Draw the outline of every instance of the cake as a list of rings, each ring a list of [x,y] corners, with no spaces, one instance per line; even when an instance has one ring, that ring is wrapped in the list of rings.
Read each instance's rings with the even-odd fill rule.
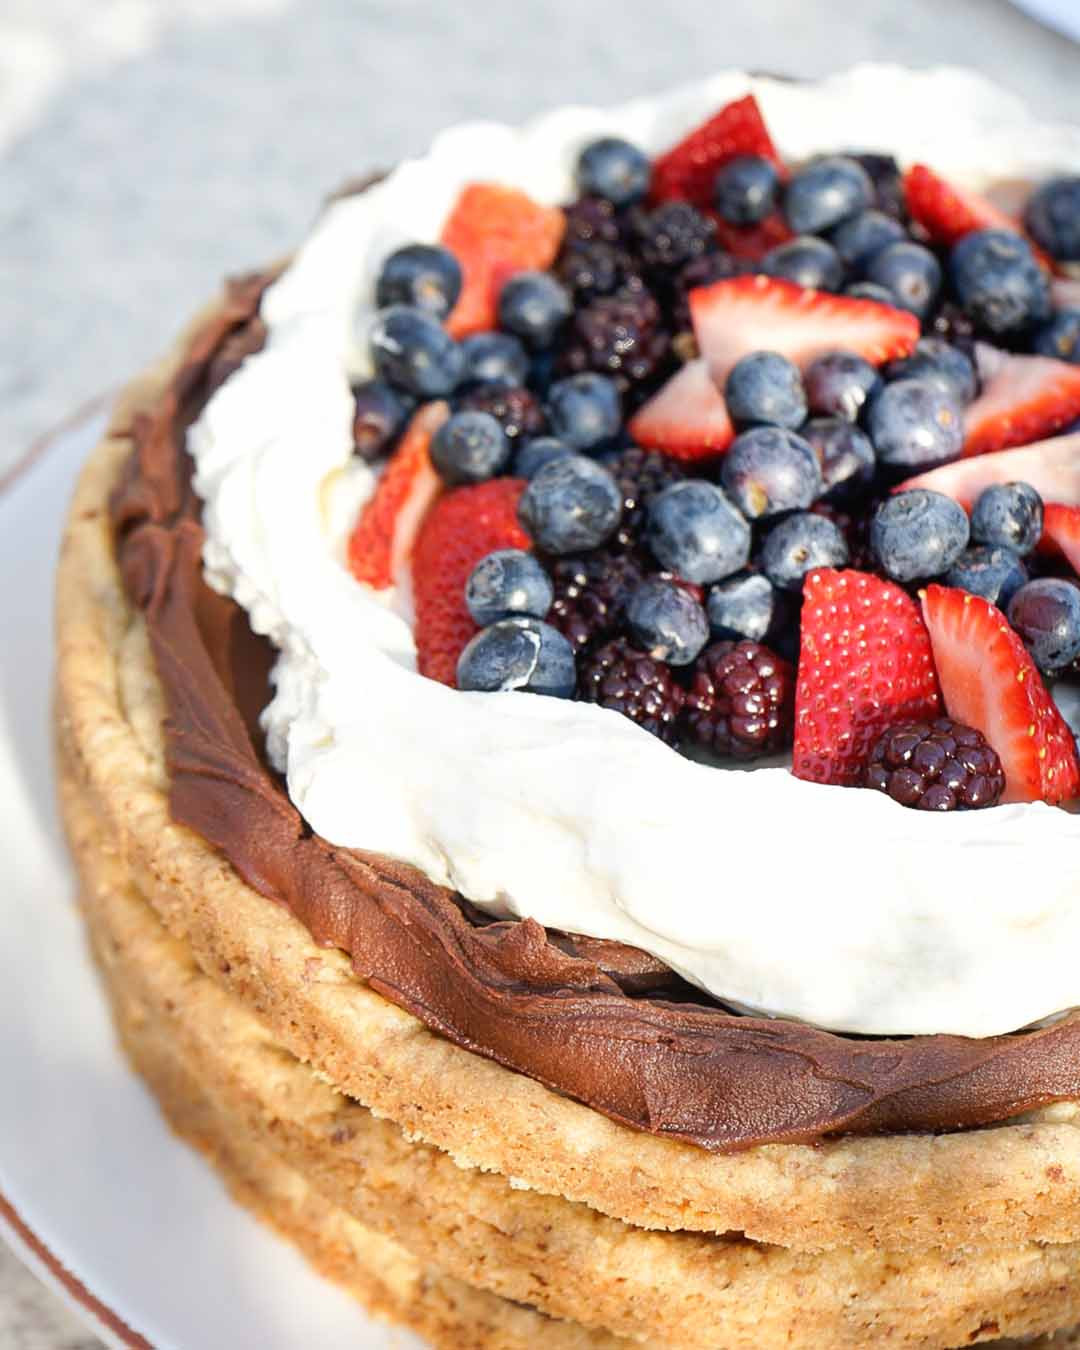
[[[61,799],[90,937],[122,1042],[176,1130],[206,1152],[236,1194],[372,1308],[445,1346],[666,1344],[674,1347],[953,1346],[1054,1332],[1080,1322],[1080,1025],[1075,966],[1080,595],[1080,311],[1069,265],[1080,260],[1080,131],[1040,126],[973,75],[867,67],[813,86],[730,75],[610,111],[565,107],[518,131],[486,123],[446,131],[426,156],[337,196],[290,262],[231,282],[167,357],[128,388],[78,485],[58,571],[57,741]]]

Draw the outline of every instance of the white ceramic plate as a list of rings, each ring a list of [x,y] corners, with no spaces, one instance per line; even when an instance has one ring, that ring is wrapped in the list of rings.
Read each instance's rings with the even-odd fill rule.
[[[207,1350],[257,1346],[261,1350],[420,1350],[421,1342],[370,1320],[352,1300],[308,1270],[300,1257],[230,1201],[208,1166],[170,1135],[150,1097],[120,1054],[88,959],[73,902],[74,884],[54,810],[49,720],[52,655],[52,576],[64,512],[79,466],[100,435],[105,420],[101,412],[57,434],[0,494],[0,1081],[0,1232],[71,1302],[108,1346],[151,1346],[156,1350]]]

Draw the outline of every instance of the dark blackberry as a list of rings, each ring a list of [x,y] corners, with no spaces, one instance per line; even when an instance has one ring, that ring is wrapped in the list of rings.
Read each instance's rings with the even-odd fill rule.
[[[697,658],[684,708],[685,728],[696,744],[717,756],[750,759],[783,749],[792,742],[795,682],[793,667],[764,645],[746,640],[737,642],[723,641],[712,644]]]
[[[563,243],[564,249],[581,243],[588,244],[599,242],[618,245],[622,238],[622,227],[620,219],[613,204],[605,198],[585,195],[579,198],[564,209],[566,225]]]
[[[653,273],[659,273],[671,281],[673,274],[692,260],[715,250],[717,246],[715,225],[687,202],[671,201],[662,204],[650,212],[632,213],[631,218],[639,253],[647,268]]]
[[[973,357],[976,333],[974,322],[968,314],[954,302],[948,300],[941,304],[935,314],[923,324],[926,335],[940,337],[957,347],[970,357]]]
[[[667,665],[638,650],[624,637],[606,643],[580,661],[578,677],[578,698],[619,712],[669,745],[677,743],[679,721],[684,695]]]
[[[608,295],[618,287],[624,275],[624,265],[628,256],[619,248],[602,241],[583,243],[564,249],[553,268],[557,277],[573,294],[578,304],[586,303],[598,296]]]
[[[485,384],[468,391],[458,400],[458,409],[488,412],[499,422],[512,444],[516,444],[519,438],[527,438],[541,434],[547,430],[547,420],[540,402],[534,394],[524,387]]]
[[[945,717],[929,723],[903,723],[889,729],[875,745],[866,771],[865,786],[884,792],[903,806],[936,811],[975,809],[996,805],[1005,789],[1005,775],[998,755],[979,731]]]
[[[581,651],[591,643],[610,635],[619,625],[628,595],[643,579],[645,572],[641,562],[632,555],[610,551],[606,548],[580,557],[555,559],[550,565],[555,598],[546,620],[567,638],[576,651]]]
[[[880,573],[881,569],[870,547],[869,536],[870,521],[881,499],[874,498],[864,506],[860,504],[857,511],[850,513],[840,509],[834,504],[820,500],[809,508],[810,512],[830,520],[842,531],[850,553],[849,566],[857,570]]]
[[[612,377],[622,394],[653,377],[661,369],[669,350],[669,337],[661,325],[662,315],[656,298],[646,289],[624,289],[611,296],[600,296],[576,311],[565,336],[559,360],[560,370],[571,374],[593,371]]]
[[[680,270],[672,286],[672,326],[676,333],[690,331],[692,327],[688,297],[691,290],[752,272],[755,266],[750,262],[718,250],[692,259]]]
[[[900,220],[906,220],[907,216],[902,177],[898,163],[892,155],[880,153],[857,153],[849,156],[859,163],[869,176],[873,184],[875,198],[873,204],[877,209]]]
[[[648,503],[657,493],[686,477],[685,472],[678,462],[666,455],[634,446],[630,446],[604,457],[603,462],[614,476],[623,496],[623,515],[617,531],[609,546],[628,550],[637,547],[643,535]]]

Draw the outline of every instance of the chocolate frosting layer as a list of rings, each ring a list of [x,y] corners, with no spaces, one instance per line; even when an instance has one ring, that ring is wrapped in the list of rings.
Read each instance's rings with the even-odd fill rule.
[[[360,979],[447,1038],[630,1126],[725,1151],[767,1142],[808,1141],[839,1132],[941,1131],[987,1124],[1052,1101],[1080,1096],[1080,1018],[1074,1015],[1044,1029],[978,1041],[947,1035],[880,1041],[847,1037],[788,1022],[734,1015],[685,985],[654,958],[622,945],[549,932],[532,920],[489,923],[461,898],[393,859],[335,847],[310,832],[263,757],[257,717],[269,696],[267,677],[274,653],[251,632],[241,608],[207,588],[202,578],[200,504],[192,489],[183,435],[213,386],[262,341],[257,306],[268,276],[231,282],[222,308],[192,342],[185,365],[153,411],[133,426],[134,452],[111,502],[119,562],[130,600],[144,613],[169,712],[165,727],[173,816],[222,851],[248,885],[288,908],[319,943],[345,951]]]

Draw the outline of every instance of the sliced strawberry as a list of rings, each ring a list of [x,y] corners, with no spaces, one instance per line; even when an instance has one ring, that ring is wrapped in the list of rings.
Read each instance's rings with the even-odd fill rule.
[[[1080,432],[1050,439],[1025,447],[992,453],[958,461],[916,476],[899,485],[897,491],[918,487],[927,488],[951,497],[970,510],[975,500],[984,489],[994,484],[1014,482],[1027,482],[1046,500],[1080,507]]]
[[[454,687],[459,653],[478,628],[466,609],[464,590],[471,569],[485,555],[499,548],[531,549],[531,540],[518,522],[517,511],[525,480],[501,478],[452,490],[440,498],[424,522],[414,549],[412,572],[418,668],[423,675]]]
[[[463,289],[445,327],[455,338],[496,327],[498,294],[505,281],[516,271],[548,268],[557,255],[565,229],[565,216],[560,209],[540,206],[520,190],[478,182],[465,187],[444,226],[440,240],[457,258],[463,270]]]
[[[927,232],[934,241],[946,245],[951,245],[967,234],[976,230],[993,227],[1022,232],[1017,221],[979,195],[956,188],[923,164],[915,164],[905,172],[903,181],[906,205],[910,214]]]
[[[1043,535],[1039,543],[1039,551],[1047,555],[1065,559],[1076,574],[1080,578],[1080,505],[1069,505],[1049,501],[1044,507]]]
[[[749,94],[728,104],[657,159],[653,164],[651,197],[656,202],[678,199],[689,201],[700,207],[711,207],[713,183],[717,170],[730,160],[739,156],[754,155],[769,159],[781,170],[782,162],[768,131],[755,96]]]
[[[875,365],[911,353],[920,335],[919,323],[913,314],[878,303],[804,288],[786,280],[754,275],[724,280],[691,291],[689,297],[693,325],[699,349],[708,362],[715,382],[721,387],[732,366],[745,354],[764,349],[779,352],[801,366],[825,351],[837,348],[855,351]]]
[[[859,785],[874,742],[897,721],[931,719],[940,713],[940,699],[928,635],[916,602],[897,585],[858,571],[822,569],[812,572],[805,583],[796,696],[793,771],[800,778],[831,784]]]
[[[716,226],[718,240],[722,248],[736,258],[757,261],[772,249],[794,237],[781,214],[776,212],[757,224],[745,226],[735,226],[725,221],[716,212],[707,213]]]
[[[1075,739],[1055,705],[1022,642],[999,609],[983,598],[955,588],[929,585],[922,603],[946,709],[950,717],[980,730],[999,755],[1006,775],[1005,802],[1045,801],[1055,803],[1074,797],[1080,789],[1080,774]]]
[[[629,423],[629,432],[639,445],[662,452],[675,459],[689,461],[711,458],[728,447],[735,434],[723,395],[711,377],[706,361],[698,357],[682,367],[642,406]]]
[[[359,580],[379,590],[393,585],[401,567],[407,560],[424,516],[442,489],[442,481],[431,464],[429,450],[432,437],[449,415],[448,406],[442,401],[422,406],[413,416],[377,485],[375,492],[363,508],[349,540],[348,561],[351,572]]]
[[[1046,357],[1015,355],[980,342],[976,348],[976,359],[982,385],[980,396],[966,409],[964,457],[975,456],[991,451],[1029,444],[1052,434],[1080,416],[1080,366]]]

